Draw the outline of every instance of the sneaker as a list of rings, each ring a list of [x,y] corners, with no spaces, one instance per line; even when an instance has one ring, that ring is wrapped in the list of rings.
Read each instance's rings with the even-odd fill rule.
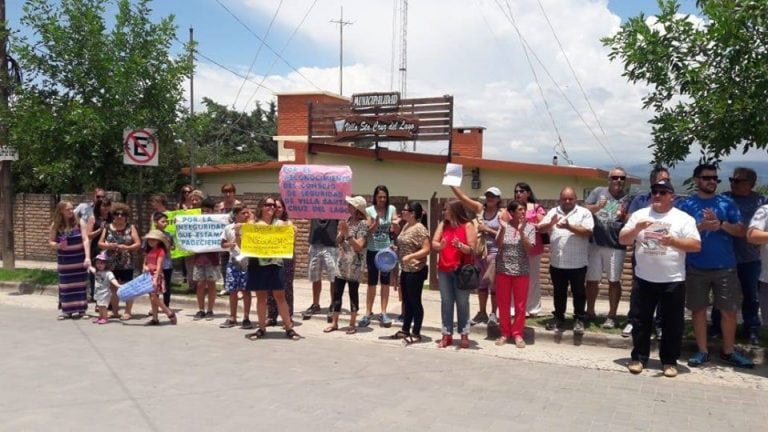
[[[677,367],[678,366],[669,364],[667,365],[663,365],[663,375],[666,377],[672,378],[676,377],[678,373]]]
[[[633,360],[627,365],[627,369],[633,374],[637,374],[641,373],[644,368],[644,366],[642,362],[637,360]]]
[[[753,361],[744,355],[736,351],[731,352],[733,353],[727,354],[721,353],[720,358],[724,361],[735,367],[744,368],[754,368],[754,364]]]
[[[546,324],[545,326],[546,330],[559,332],[563,332],[564,330],[564,323],[562,320],[554,319]]]
[[[624,337],[629,337],[632,335],[633,325],[630,323],[628,323],[624,328],[622,331],[621,336]]]
[[[470,324],[471,325],[475,325],[488,322],[488,316],[486,312],[479,311],[475,316],[475,317],[471,319]]]
[[[602,325],[603,330],[604,329],[612,329],[616,328],[616,324],[614,318],[608,316]]]
[[[380,315],[380,325],[383,327],[387,328],[391,327],[392,323],[392,321],[385,312]]]
[[[230,319],[232,318],[228,318],[218,327],[223,328],[231,328],[236,326],[237,324],[236,320]]]
[[[194,315],[193,320],[196,321],[200,320],[204,318],[205,318],[205,312],[204,312],[201,310]]]
[[[373,314],[369,315],[366,315],[361,318],[358,323],[358,326],[361,327],[369,327],[372,315]]]
[[[243,318],[240,328],[243,329],[253,329],[253,325],[250,319],[246,318],[244,320]]]
[[[210,321],[214,319],[213,311],[210,310],[205,313],[205,319],[206,321]]]
[[[491,325],[498,326],[499,322],[498,321],[497,315],[494,313],[492,313],[488,315],[488,325]]]
[[[693,367],[697,367],[702,365],[710,361],[710,357],[708,353],[699,351],[690,356],[688,362],[687,361],[688,366]]]
[[[305,320],[310,319],[312,315],[313,315],[320,312],[321,308],[320,308],[319,304],[312,304],[303,312],[302,313],[302,319]]]
[[[574,322],[573,331],[575,335],[583,335],[584,333],[584,323],[579,319],[575,319]]]

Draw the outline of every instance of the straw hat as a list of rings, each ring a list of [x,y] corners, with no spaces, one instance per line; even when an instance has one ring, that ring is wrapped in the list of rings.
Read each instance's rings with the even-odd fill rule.
[[[352,197],[348,196],[345,199],[347,203],[351,205],[356,209],[363,215],[366,215],[366,210],[367,204],[365,199],[361,196],[356,196]]]
[[[167,238],[165,234],[161,231],[156,229],[151,229],[145,236],[145,240],[154,239],[159,241],[163,243],[164,244],[166,249],[169,249],[170,246]]]

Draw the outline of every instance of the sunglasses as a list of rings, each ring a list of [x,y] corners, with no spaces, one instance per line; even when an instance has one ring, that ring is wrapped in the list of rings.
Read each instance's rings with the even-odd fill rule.
[[[610,179],[616,181],[624,181],[626,180],[626,176],[610,176]]]
[[[266,203],[262,205],[263,207],[272,208],[276,207],[275,203]]]
[[[669,194],[671,192],[664,190],[655,190],[651,191],[651,193],[652,196],[665,196]]]
[[[191,190],[182,190],[183,195],[184,194],[188,194],[192,192]]]
[[[113,216],[118,217],[124,217],[128,215],[124,212],[117,211],[119,212],[113,212]]]
[[[714,175],[716,176],[699,176],[698,178],[703,181],[716,181],[714,182],[720,183],[721,181],[718,177],[718,176]]]
[[[748,181],[747,179],[743,179],[739,178],[729,177],[729,181],[733,183],[739,183]]]

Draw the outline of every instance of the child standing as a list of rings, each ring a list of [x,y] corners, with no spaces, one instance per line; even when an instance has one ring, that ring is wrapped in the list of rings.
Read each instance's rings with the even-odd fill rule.
[[[249,221],[250,213],[248,208],[241,204],[236,204],[231,210],[235,221],[224,228],[221,239],[221,247],[229,250],[225,281],[225,289],[229,296],[230,315],[219,328],[230,328],[237,325],[237,313],[238,293],[242,291],[243,301],[243,318],[241,328],[246,329],[252,329],[253,325],[249,319],[249,315],[251,310],[252,294],[247,288],[247,267],[248,259],[241,256],[237,241],[239,226]]]
[[[152,319],[145,324],[151,326],[159,325],[158,314],[158,309],[161,309],[167,316],[172,324],[176,325],[177,319],[174,313],[160,300],[159,296],[164,293],[166,289],[162,272],[163,263],[167,255],[168,244],[165,234],[157,229],[152,229],[145,237],[145,258],[143,268],[144,272],[149,272],[153,280],[154,291],[149,294],[152,310],[151,309]]]
[[[193,264],[194,262],[192,278],[196,285],[196,294],[199,311],[195,314],[193,319],[197,321],[204,318],[209,321],[214,319],[213,308],[217,293],[216,288],[216,284],[221,278],[219,267],[219,252],[203,252],[194,255]],[[202,200],[201,207],[202,214],[209,214],[214,213],[215,203],[210,197]],[[208,298],[208,310],[204,312],[206,294]]]
[[[112,293],[111,287],[117,289],[121,286],[112,272],[107,269],[109,258],[104,250],[95,257],[95,268],[88,269],[94,273],[94,298],[99,316],[91,321],[94,323],[102,325],[108,323],[107,313],[107,309],[111,299]]]
[[[163,233],[165,236],[169,246],[168,251],[164,260],[162,268],[163,274],[165,291],[163,294],[163,302],[165,306],[170,307],[172,275],[173,271],[173,264],[170,251],[174,248],[173,236],[165,231],[165,230],[168,225],[168,219],[166,214],[161,212],[156,212],[153,216],[153,220],[155,228]]]

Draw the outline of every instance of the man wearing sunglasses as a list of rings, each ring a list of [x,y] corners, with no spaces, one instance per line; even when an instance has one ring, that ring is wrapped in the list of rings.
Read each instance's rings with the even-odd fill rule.
[[[680,356],[684,322],[685,287],[686,271],[685,262],[687,253],[700,251],[701,245],[700,235],[693,217],[673,207],[674,189],[669,179],[661,179],[651,186],[651,205],[635,211],[620,232],[619,239],[622,245],[635,245],[635,258],[634,281],[630,298],[633,324],[632,333],[633,347],[628,370],[634,374],[639,374],[647,364],[650,354],[650,340],[654,325],[653,315],[657,305],[661,306],[658,312],[662,315],[661,324],[664,336],[659,343],[659,354],[663,367],[663,374],[668,377],[677,376],[677,361]]]
[[[678,207],[690,215],[696,220],[702,243],[701,251],[688,254],[686,258],[686,307],[691,310],[695,336],[699,351],[690,356],[688,366],[697,367],[709,362],[707,339],[707,308],[710,302],[710,292],[713,296],[715,305],[721,312],[722,349],[720,355],[722,360],[736,367],[753,368],[754,364],[749,358],[734,350],[737,310],[741,304],[741,291],[736,270],[737,262],[734,246],[734,237],[744,237],[745,230],[739,209],[733,200],[716,192],[719,181],[716,166],[709,164],[701,164],[695,168],[693,175],[697,192],[678,203]]]
[[[590,242],[586,288],[587,302],[587,316],[591,319],[596,318],[595,305],[599,290],[599,283],[603,273],[606,274],[609,286],[609,311],[606,319],[603,324],[603,328],[615,328],[618,305],[621,297],[621,279],[626,251],[625,246],[619,243],[619,233],[625,220],[626,209],[629,197],[625,191],[626,173],[623,168],[615,167],[609,172],[609,186],[595,188],[585,200],[585,206],[594,216],[594,229]]]
[[[92,202],[88,202],[80,203],[74,210],[74,214],[77,220],[85,222],[93,215],[95,204],[99,201],[103,200],[106,196],[106,193],[104,189],[98,187],[94,189]]]

